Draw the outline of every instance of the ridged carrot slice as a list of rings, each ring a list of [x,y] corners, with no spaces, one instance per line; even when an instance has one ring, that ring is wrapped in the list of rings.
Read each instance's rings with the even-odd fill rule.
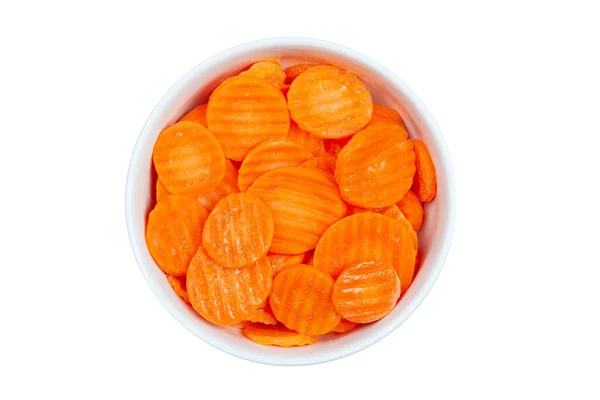
[[[225,174],[223,179],[215,189],[203,195],[196,197],[208,210],[212,210],[219,200],[230,194],[239,192],[238,183],[238,172],[237,170],[230,160],[226,159]]]
[[[303,335],[288,329],[281,325],[273,326],[258,324],[248,324],[243,331],[244,336],[253,341],[259,344],[264,345],[284,347],[301,346],[314,344],[317,340],[316,336]]]
[[[165,273],[179,277],[185,276],[189,263],[202,241],[202,231],[208,212],[197,200],[181,195],[169,195],[162,199],[149,214],[146,233],[146,238],[149,251],[156,263]]]
[[[157,179],[156,186],[156,202],[158,202],[170,194],[169,192],[159,179]]]
[[[414,146],[414,151],[416,158],[416,173],[412,188],[422,202],[430,202],[436,197],[437,188],[436,169],[430,154],[425,144],[420,139],[415,139],[411,140]]]
[[[407,140],[407,132],[397,124],[379,123],[368,127],[356,134],[343,149],[338,156],[336,165],[335,176],[340,188],[341,197],[350,204],[366,208],[386,207],[396,203],[407,193],[411,186],[415,172],[415,155],[412,142]]]
[[[247,192],[262,199],[272,212],[275,230],[270,252],[286,254],[298,254],[314,248],[319,238],[330,225],[346,215],[346,205],[340,197],[337,186],[332,176],[326,172],[315,168],[295,167],[289,167],[278,169],[265,173],[254,182]]]
[[[288,135],[288,139],[295,143],[303,146],[307,148],[311,151],[314,156],[317,156],[326,154],[323,139],[315,136],[300,128],[298,126],[295,122],[291,121],[290,128]]]
[[[280,272],[274,280],[273,285],[269,299],[272,310],[278,320],[291,330],[308,335],[318,335],[330,332],[339,322],[341,317],[335,310],[331,297],[334,283],[333,279],[326,273],[308,265],[297,265]]]
[[[234,193],[220,200],[209,215],[204,226],[202,238],[203,247],[212,259],[225,268],[238,268],[250,265],[266,255],[273,239],[274,227],[273,219],[270,209],[257,197],[244,193]]]
[[[209,130],[214,134],[228,158],[238,161],[242,161],[250,149],[267,140],[285,138],[289,130],[290,120],[285,97],[280,91],[259,78],[247,76],[237,76],[228,79],[216,88],[210,98],[207,108],[207,121]]]
[[[349,216],[330,226],[320,239],[315,250],[314,265],[317,269],[329,272],[331,276],[337,277],[344,269],[362,262],[381,261],[392,266],[397,272],[401,282],[401,289],[404,293],[412,281],[414,271],[416,250],[407,225],[397,220],[378,214],[367,212]]]
[[[256,179],[265,173],[279,168],[297,166],[312,157],[311,151],[305,147],[295,143],[288,139],[276,139],[267,141],[257,146],[251,150],[242,162],[238,177],[238,186],[241,191],[246,191]]]
[[[337,333],[345,333],[351,331],[357,327],[358,325],[357,323],[349,321],[343,318],[342,318],[338,324],[333,328],[332,332]]]
[[[207,104],[203,104],[196,107],[189,112],[180,119],[180,121],[188,121],[195,122],[201,124],[206,127],[207,126],[206,113]]]
[[[402,213],[408,220],[416,232],[420,229],[424,220],[424,212],[423,207],[417,195],[411,190],[396,204]]]
[[[258,309],[254,312],[248,317],[247,317],[246,321],[255,323],[259,323],[267,325],[277,325],[278,322],[273,313],[270,307],[267,302],[267,305]]]
[[[324,154],[326,155],[317,156],[310,159],[301,164],[302,167],[317,168],[323,170],[332,174],[332,176],[335,172],[335,167],[337,158],[335,156],[328,154]]]
[[[372,101],[370,93],[362,81],[354,74],[338,67],[325,65],[320,65],[309,69],[301,73],[291,84],[288,94],[288,106],[293,120],[297,122],[300,127],[314,135],[322,138],[333,139],[352,135],[367,125],[372,115]]]
[[[268,296],[273,282],[271,266],[267,257],[263,257],[256,263],[251,266],[238,269],[223,268],[210,258],[204,249],[200,246],[189,266],[186,282],[191,305],[200,315],[210,322],[222,325],[232,325],[243,321],[256,311]]]
[[[373,109],[371,121],[370,120],[369,125],[372,125],[378,122],[388,122],[395,123],[403,127],[404,127],[404,122],[402,118],[399,113],[395,110],[386,106],[381,105],[377,104],[373,104]]]
[[[172,275],[167,274],[167,279],[174,292],[182,299],[187,303],[190,303],[189,298],[186,287],[186,282],[184,277],[176,277]]]
[[[286,80],[286,74],[277,61],[266,60],[268,61],[260,61],[253,64],[251,66],[248,70],[244,71],[239,74],[241,76],[250,76],[258,78],[265,81],[279,90]]]
[[[159,179],[171,194],[182,194],[192,196],[202,195],[214,189],[223,179],[225,172],[225,157],[223,151],[215,138],[207,128],[200,124],[188,121],[183,121],[175,124],[161,132],[155,144],[153,152],[153,160]]]
[[[274,277],[280,272],[285,269],[295,265],[301,264],[305,261],[306,253],[294,254],[286,254],[268,253],[267,256],[271,263],[273,270],[273,275]]]
[[[404,226],[409,232],[410,236],[415,248],[415,250],[418,249],[418,238],[416,232],[409,221],[399,209],[397,205],[393,205],[386,207],[382,208],[370,209],[366,209],[354,206],[350,206],[348,215],[352,215],[365,212],[371,212],[383,215],[392,218],[401,222]]]
[[[295,78],[303,72],[315,66],[314,64],[299,64],[292,66],[285,69],[284,71],[286,75],[286,83],[291,84],[295,79]]]
[[[355,323],[369,323],[381,319],[393,310],[400,296],[401,287],[400,280],[394,268],[382,261],[367,261],[347,268],[337,277],[333,288],[332,299],[337,312],[344,318]]]

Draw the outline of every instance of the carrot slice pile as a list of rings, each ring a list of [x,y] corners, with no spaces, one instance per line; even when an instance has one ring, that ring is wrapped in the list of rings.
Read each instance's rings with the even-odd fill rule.
[[[398,202],[396,204],[399,209],[402,213],[408,220],[415,231],[418,232],[424,220],[424,211],[423,206],[420,201],[418,196],[410,189],[403,198]]]
[[[335,171],[336,161],[336,157],[329,154],[325,154],[320,156],[314,157],[308,160],[301,164],[302,167],[317,168],[328,172],[334,175]]]
[[[395,123],[404,127],[404,122],[402,118],[399,113],[395,110],[386,106],[381,105],[377,104],[373,104],[373,109],[371,121],[370,120],[369,125],[372,125],[378,122],[388,122]]]
[[[258,78],[268,83],[278,89],[280,89],[284,83],[286,79],[286,74],[281,67],[277,61],[259,61],[261,62],[254,63],[248,70],[244,71],[239,74],[241,76],[250,76]]]
[[[183,300],[187,303],[190,303],[189,298],[186,287],[186,283],[185,278],[177,277],[167,274],[167,279],[169,284],[172,288],[175,293]]]
[[[198,201],[204,205],[208,210],[212,210],[218,202],[220,200],[224,197],[230,194],[239,192],[238,183],[238,171],[230,160],[226,160],[225,170],[225,174],[223,179],[216,188],[209,192],[197,197]]]
[[[188,121],[195,122],[201,124],[206,127],[207,125],[206,112],[207,104],[203,104],[196,107],[189,112],[180,119],[180,121]]]
[[[243,328],[243,334],[249,339],[261,345],[266,345],[284,347],[302,346],[314,344],[317,340],[317,336],[311,336],[298,333],[288,329],[281,325],[273,326],[268,326],[260,324],[249,324]]]
[[[311,151],[313,155],[318,156],[326,154],[323,139],[315,136],[300,128],[298,126],[295,122],[291,122],[290,129],[288,133],[288,139],[298,144],[307,148]]]
[[[306,257],[306,253],[294,254],[286,254],[269,253],[267,256],[271,263],[273,270],[273,276],[275,276],[280,272],[285,269],[303,263]]]
[[[422,202],[430,202],[435,198],[437,191],[437,183],[435,166],[433,162],[430,154],[425,144],[420,139],[415,139],[411,140],[414,146],[414,151],[416,158],[416,173],[412,188]]]

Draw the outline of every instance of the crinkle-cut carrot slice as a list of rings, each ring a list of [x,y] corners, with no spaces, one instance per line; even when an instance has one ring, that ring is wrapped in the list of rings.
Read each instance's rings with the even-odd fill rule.
[[[360,207],[371,208],[386,207],[396,203],[407,193],[411,186],[415,172],[415,155],[412,142],[406,140],[407,136],[406,130],[396,124],[384,123],[379,123],[366,128],[355,135],[338,155],[335,172],[335,177],[339,185],[342,198],[349,203]]]
[[[276,139],[267,141],[257,146],[250,151],[242,163],[238,177],[238,186],[241,191],[246,191],[256,179],[265,173],[280,168],[298,166],[305,161],[312,157],[312,153],[308,148],[298,144],[288,139]]]
[[[346,205],[341,198],[335,181],[331,175],[319,169],[300,167],[288,167],[278,169],[265,173],[254,182],[247,192],[262,199],[272,212],[275,228],[274,236],[270,251],[285,254],[298,254],[313,249],[320,237],[330,225],[346,215]]]
[[[210,98],[207,108],[207,121],[209,130],[213,133],[223,148],[227,158],[238,161],[242,161],[250,149],[267,140],[285,138],[289,130],[290,120],[284,95],[277,89],[260,79],[248,76],[237,76],[228,79],[216,88]]]
[[[273,270],[273,275],[274,277],[280,272],[285,269],[295,265],[301,264],[305,261],[306,253],[294,254],[286,254],[268,253],[267,256],[271,263]]]
[[[280,325],[273,326],[260,324],[248,324],[243,331],[244,336],[253,341],[259,344],[264,345],[284,347],[301,346],[314,344],[317,340],[317,336],[311,336],[298,333],[290,330]]]
[[[209,213],[197,200],[181,195],[169,195],[162,199],[149,214],[146,232],[146,238],[149,251],[156,263],[165,273],[179,277],[185,276],[189,263],[202,241],[202,229]]]
[[[295,79],[295,78],[303,72],[315,66],[314,64],[296,64],[298,65],[291,66],[285,69],[284,71],[286,75],[286,83],[291,84]]]
[[[337,277],[344,269],[362,262],[375,261],[381,261],[392,266],[397,271],[404,293],[412,281],[414,271],[416,250],[408,226],[400,221],[378,214],[367,212],[349,216],[330,226],[320,239],[315,250],[314,265],[317,269],[329,272],[331,276]]]
[[[377,104],[373,104],[373,111],[371,120],[368,125],[372,125],[378,122],[388,122],[395,123],[403,127],[404,127],[404,122],[402,118],[399,113],[395,110],[386,106],[381,105]]]
[[[386,207],[382,208],[368,209],[352,206],[349,209],[349,215],[353,215],[359,213],[367,212],[371,212],[387,216],[396,220],[397,220],[403,224],[409,232],[411,239],[413,242],[415,249],[418,249],[418,238],[416,232],[409,221],[399,209],[397,205],[393,205]]]
[[[414,151],[416,158],[416,172],[412,188],[422,202],[430,202],[436,197],[437,188],[436,169],[427,147],[421,140],[417,139],[410,140],[414,146]]]
[[[267,325],[277,325],[278,322],[273,313],[270,307],[267,302],[267,305],[258,309],[254,312],[248,317],[247,317],[246,321],[255,323],[259,323]]]
[[[274,224],[271,212],[268,208],[258,197],[244,193],[234,193],[220,200],[209,215],[204,226],[202,238],[202,245],[211,258],[215,260],[218,264],[226,268],[239,268],[253,264],[266,255],[273,239],[274,229]]]
[[[351,331],[357,327],[358,325],[357,323],[349,321],[343,318],[342,318],[338,324],[333,328],[332,332],[337,333],[345,333]]]
[[[324,146],[327,154],[337,157],[340,152],[350,140],[354,136],[348,136],[348,137],[337,139],[324,139]]]
[[[159,179],[157,179],[156,186],[156,202],[158,202],[170,194],[169,192]]]
[[[213,190],[203,195],[196,197],[208,210],[212,210],[218,202],[220,200],[224,197],[230,194],[239,192],[238,183],[238,172],[237,170],[230,160],[226,159],[225,175],[221,183]]]
[[[239,76],[249,76],[258,78],[279,89],[283,86],[286,79],[286,74],[277,61],[268,60],[266,61],[260,61],[255,63],[247,70],[240,73]]]
[[[337,312],[344,318],[355,323],[369,323],[381,319],[393,310],[400,296],[401,290],[401,283],[394,268],[380,260],[363,262],[345,269],[337,278],[333,288],[332,299]]]
[[[274,280],[269,299],[272,311],[278,320],[291,330],[308,335],[317,335],[329,333],[339,323],[341,316],[336,312],[331,298],[334,282],[330,275],[309,265],[297,265],[281,271]]]
[[[328,172],[333,175],[335,172],[335,167],[337,158],[335,156],[328,154],[324,154],[326,155],[317,156],[310,159],[301,164],[302,167],[317,168]]]
[[[225,157],[221,147],[211,132],[204,126],[195,122],[183,121],[175,124],[161,132],[155,144],[153,152],[153,160],[159,178],[170,193],[197,196],[213,190],[223,179],[225,172]]]
[[[300,128],[298,126],[293,120],[290,125],[290,129],[288,133],[288,139],[295,143],[303,146],[307,148],[311,151],[314,156],[318,156],[326,154],[323,139],[315,136]]]
[[[180,121],[188,121],[195,122],[201,124],[206,127],[207,126],[206,113],[207,104],[203,104],[196,107],[189,112],[180,119]]]
[[[403,198],[398,202],[396,204],[402,213],[407,219],[410,223],[416,232],[420,229],[424,220],[424,210],[422,205],[417,195],[410,189]]]
[[[167,274],[167,279],[174,292],[182,299],[187,303],[190,303],[186,287],[186,282],[185,277],[176,277],[172,275]]]
[[[372,116],[372,101],[370,93],[362,81],[354,74],[338,67],[325,65],[320,65],[309,69],[301,73],[291,84],[288,94],[288,106],[293,120],[303,129],[316,136],[328,139],[340,138],[352,135],[367,125]]]
[[[210,322],[222,325],[232,325],[243,321],[256,311],[268,296],[273,282],[271,265],[267,257],[263,257],[256,263],[250,266],[238,269],[223,268],[210,258],[203,248],[201,246],[190,263],[186,279],[187,289],[191,305],[200,315]]]

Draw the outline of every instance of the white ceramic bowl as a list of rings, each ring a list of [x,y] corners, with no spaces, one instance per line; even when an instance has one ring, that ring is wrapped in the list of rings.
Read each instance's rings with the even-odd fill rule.
[[[162,304],[181,324],[206,342],[228,353],[251,361],[279,365],[306,365],[334,360],[359,351],[377,342],[402,324],[419,305],[432,287],[444,263],[451,241],[455,216],[455,190],[452,165],[444,140],[433,119],[423,104],[403,81],[382,65],[351,49],[332,43],[319,40],[302,38],[274,38],[247,43],[222,52],[200,64],[188,73],[167,92],[150,115],[141,132],[132,156],[126,185],[126,218],[132,249],[145,279]],[[436,199],[426,206],[426,220],[419,234],[422,266],[414,281],[393,312],[378,322],[359,328],[348,334],[326,337],[314,345],[296,348],[284,348],[261,346],[245,338],[238,329],[219,327],[205,321],[173,292],[164,275],[150,255],[145,242],[145,227],[153,196],[155,178],[152,172],[152,152],[155,141],[161,131],[175,122],[195,106],[207,102],[209,93],[226,78],[236,74],[253,62],[270,58],[279,58],[284,68],[295,63],[325,63],[340,66],[356,73],[368,86],[375,102],[393,107],[401,113],[411,137],[420,138],[426,143],[437,168],[438,190]]]

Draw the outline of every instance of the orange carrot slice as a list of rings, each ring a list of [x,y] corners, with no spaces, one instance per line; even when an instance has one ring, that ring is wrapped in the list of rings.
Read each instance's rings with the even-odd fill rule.
[[[207,126],[206,113],[207,104],[203,104],[196,107],[189,112],[180,119],[180,121],[188,121],[195,122],[201,124],[206,127]]]
[[[396,203],[407,193],[411,186],[415,172],[415,155],[412,142],[406,140],[407,136],[406,130],[395,124],[379,123],[366,128],[355,135],[338,155],[335,172],[335,176],[340,188],[341,197],[350,204],[366,208],[386,207]]]
[[[365,212],[371,212],[387,216],[401,222],[404,226],[409,232],[412,241],[416,251],[418,248],[418,238],[416,232],[409,221],[399,209],[397,205],[392,205],[384,208],[368,209],[352,206],[349,210],[349,215],[352,215]]]
[[[258,344],[283,347],[302,346],[314,344],[317,340],[316,336],[303,335],[292,331],[280,325],[274,326],[268,326],[260,324],[248,324],[243,331],[244,336]]]
[[[279,89],[283,86],[286,79],[286,74],[277,61],[266,60],[268,61],[260,61],[255,63],[247,70],[240,73],[239,76],[249,76],[261,79],[278,89]]]
[[[286,68],[284,71],[286,75],[286,83],[291,84],[295,79],[295,78],[303,72],[315,66],[314,64],[299,64]]]
[[[332,332],[337,333],[345,333],[350,331],[356,328],[358,325],[357,323],[353,322],[347,320],[342,318],[338,324],[333,328]]]
[[[354,74],[335,66],[320,65],[309,69],[301,73],[291,84],[288,94],[288,106],[293,120],[297,122],[300,127],[314,135],[322,138],[333,139],[352,135],[367,125],[372,115],[372,102],[370,93],[362,81]]]
[[[307,148],[316,156],[323,155],[326,153],[324,145],[322,139],[311,134],[304,130],[300,129],[296,123],[292,121],[290,125],[290,129],[288,133],[288,139],[295,143],[296,143]]]
[[[259,198],[245,193],[234,193],[220,200],[209,215],[204,226],[202,238],[203,247],[212,259],[225,268],[238,268],[250,265],[266,255],[273,239],[274,225],[271,212]]]
[[[399,209],[402,213],[408,220],[415,231],[419,230],[424,220],[424,212],[423,207],[418,197],[411,189],[400,201],[396,203]]]
[[[167,274],[167,280],[170,285],[176,294],[187,303],[190,303],[186,287],[186,283],[185,278],[177,277]]]
[[[228,79],[216,88],[210,98],[207,108],[207,119],[208,127],[218,140],[228,158],[238,161],[242,161],[251,148],[267,140],[285,138],[289,130],[290,120],[285,98],[281,92],[261,79],[248,76],[236,76]]]
[[[314,257],[314,266],[318,269],[329,272],[331,276],[336,277],[345,269],[362,262],[381,261],[392,266],[396,271],[400,279],[402,292],[406,291],[412,281],[414,271],[416,250],[409,230],[406,224],[394,219],[378,214],[368,212],[349,216],[330,226],[322,236],[316,247]]]
[[[272,270],[267,257],[263,257],[256,263],[251,266],[238,269],[223,268],[210,258],[201,246],[190,263],[186,279],[187,289],[191,305],[200,315],[210,322],[222,325],[232,325],[243,321],[256,311],[268,296],[272,285]]]
[[[373,104],[373,111],[371,120],[368,125],[372,125],[378,122],[388,122],[395,123],[403,127],[404,127],[404,122],[402,118],[399,113],[395,110],[386,106],[381,105],[377,104]]]
[[[360,263],[345,269],[338,277],[335,282],[332,295],[332,299],[337,312],[344,318],[355,323],[369,323],[381,319],[393,310],[400,296],[401,284],[396,271],[389,265],[381,261],[370,261]]]
[[[239,192],[238,183],[238,172],[237,170],[230,160],[226,159],[225,174],[221,183],[213,190],[203,195],[196,197],[208,210],[212,210],[218,202],[220,200],[224,197],[230,194]]]
[[[319,238],[330,225],[346,215],[346,205],[340,197],[337,186],[332,176],[326,172],[315,168],[295,167],[289,167],[278,169],[265,173],[254,182],[247,192],[262,199],[272,212],[275,228],[273,240],[270,251],[285,254],[298,254],[314,248]]]
[[[176,195],[169,195],[162,199],[149,214],[146,233],[146,238],[149,251],[156,263],[165,273],[179,277],[185,276],[189,263],[201,242],[203,226],[208,215],[208,211],[196,200],[186,196]]]
[[[414,151],[416,158],[416,173],[412,188],[422,202],[430,202],[435,198],[437,190],[437,183],[435,166],[426,145],[420,139],[415,139],[411,140],[414,146]]]
[[[225,172],[225,156],[215,137],[203,125],[188,121],[179,122],[164,130],[159,136],[155,144],[153,152],[153,161],[160,180],[170,193],[197,196],[213,190],[223,179]]]
[[[280,272],[285,269],[295,265],[302,264],[306,256],[306,253],[294,254],[286,254],[268,253],[267,256],[271,263],[273,270],[273,275],[274,277]]]
[[[328,274],[313,267],[305,265],[297,265],[280,272],[274,280],[272,290],[269,298],[272,310],[278,320],[288,328],[302,334],[309,335],[318,335],[330,332],[339,322],[341,317],[335,310],[331,297],[334,281]]]
[[[334,175],[336,162],[337,158],[329,154],[324,154],[326,155],[317,156],[310,159],[301,164],[302,167],[317,168],[328,172]]]
[[[246,321],[250,322],[259,323],[267,325],[277,325],[278,322],[273,313],[270,307],[267,302],[267,305],[263,308],[259,308],[248,317]]]
[[[158,202],[170,194],[169,192],[159,179],[157,179],[156,186],[156,202]]]
[[[269,140],[257,146],[249,152],[242,163],[238,177],[238,185],[241,191],[246,191],[255,180],[266,172],[279,168],[297,166],[312,157],[311,151],[307,148],[291,141],[287,139],[280,139],[276,140]]]

